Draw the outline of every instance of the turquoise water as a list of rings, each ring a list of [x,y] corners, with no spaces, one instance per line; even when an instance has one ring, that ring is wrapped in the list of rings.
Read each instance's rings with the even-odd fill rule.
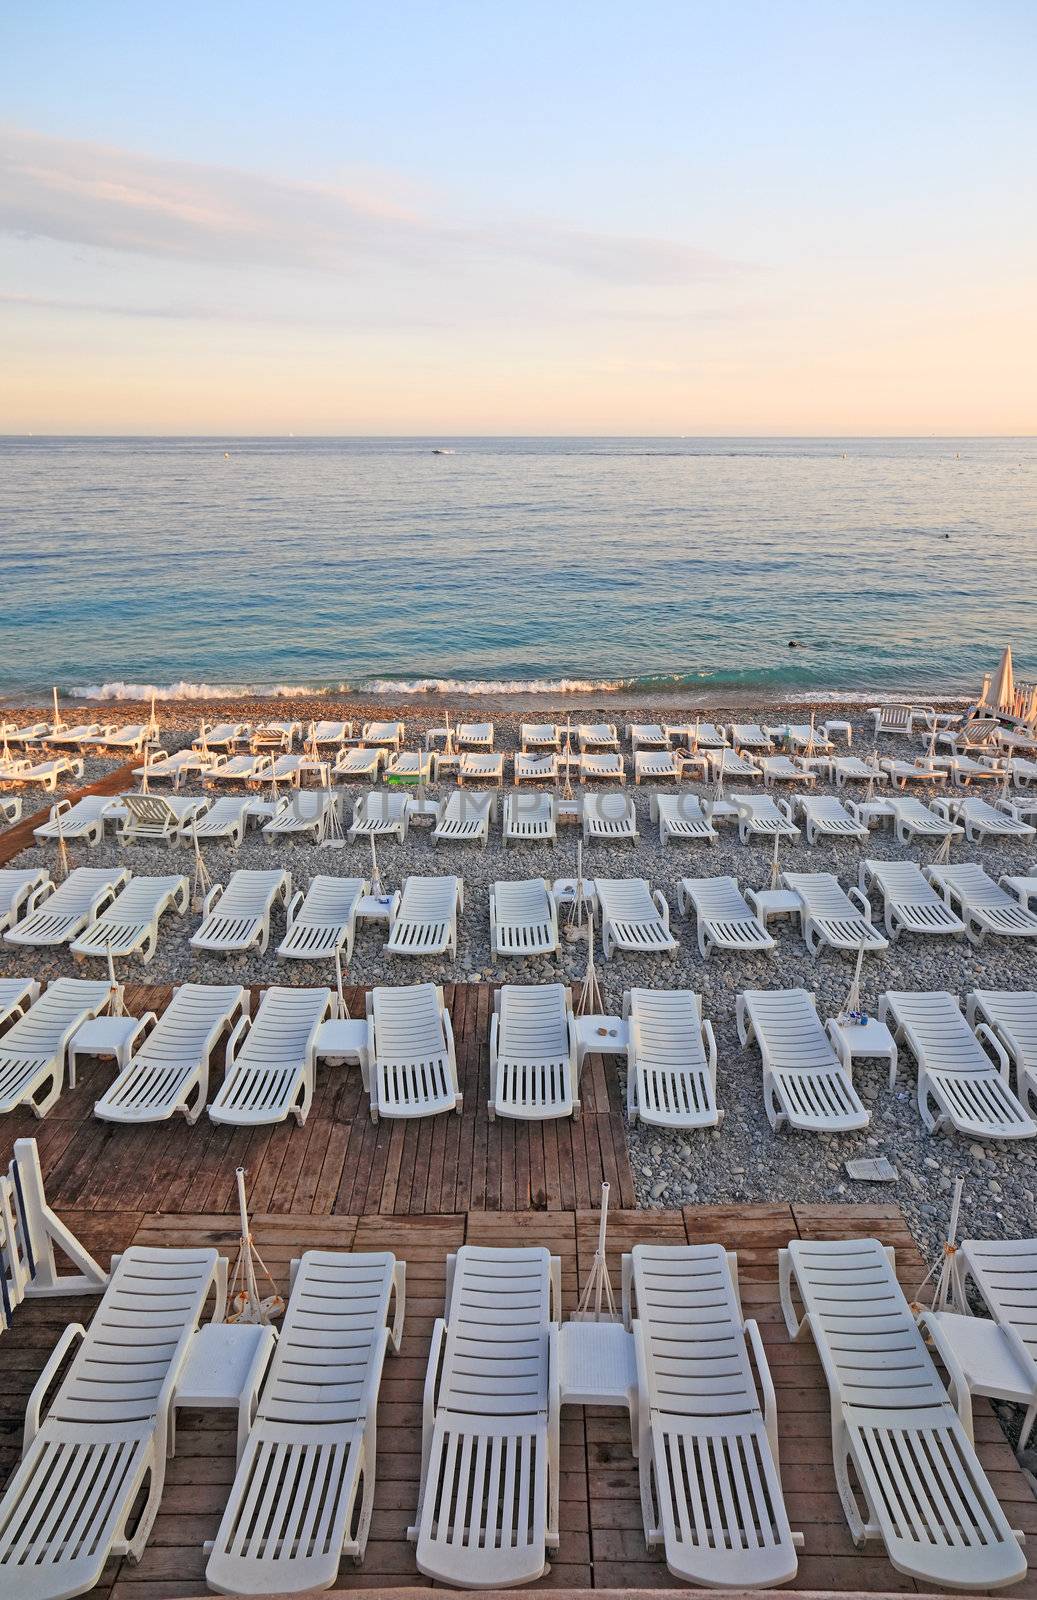
[[[429,679],[483,685],[633,684],[703,691],[742,687],[790,693],[974,689],[1006,641],[1015,647],[1018,672],[1037,670],[1037,440],[194,440],[0,439],[0,693],[15,695],[50,688],[126,693],[128,688],[412,687]]]

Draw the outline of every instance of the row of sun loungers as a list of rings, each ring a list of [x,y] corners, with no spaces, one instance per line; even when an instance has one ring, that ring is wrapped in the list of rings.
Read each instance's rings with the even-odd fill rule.
[[[794,1240],[779,1252],[780,1303],[790,1339],[812,1338],[830,1391],[833,1459],[843,1511],[855,1541],[879,1540],[896,1569],[911,1580],[976,1592],[1016,1582],[1027,1572],[1024,1554],[975,1452],[967,1392],[953,1404],[923,1337],[935,1342],[959,1391],[953,1324],[966,1320],[1019,1346],[1033,1319],[1035,1241],[965,1241],[958,1257],[993,1315],[988,1320],[941,1312],[914,1318],[896,1278],[894,1253],[872,1238],[843,1241]],[[688,1584],[753,1590],[793,1579],[803,1538],[791,1529],[781,1481],[775,1393],[759,1328],[741,1310],[737,1258],[718,1245],[637,1245],[623,1258],[623,1331],[632,1344],[636,1380],[632,1406],[645,1538]],[[82,1342],[42,1421],[30,1400],[23,1457],[0,1503],[0,1572],[13,1592],[53,1600],[93,1587],[112,1554],[141,1558],[161,1502],[174,1390],[208,1303],[214,1322],[225,1313],[227,1263],[214,1250],[130,1248],[119,1257],[88,1329],[70,1325],[43,1371],[53,1385],[72,1345]],[[411,1538],[419,1572],[454,1587],[495,1589],[538,1581],[559,1541],[561,1262],[541,1246],[465,1246],[448,1258],[444,1314],[433,1325],[424,1389],[420,1479]],[[406,1265],[391,1254],[308,1251],[297,1263],[279,1338],[208,1558],[206,1582],[219,1593],[309,1593],[335,1584],[342,1559],[365,1557],[378,1466],[375,1421],[384,1357],[400,1350],[406,1315]],[[144,1347],[147,1367],[128,1375],[127,1364]],[[144,1484],[148,1492],[135,1527],[130,1522]],[[103,1477],[104,1497],[89,1491]]]
[[[183,984],[94,1107],[101,1119],[126,1123],[156,1122],[180,1115],[193,1124],[207,1104],[211,1056],[227,1034],[224,1080],[208,1109],[211,1120],[237,1126],[306,1120],[314,1090],[320,1029],[336,1013],[332,989],[268,987],[254,1019],[243,987]],[[878,1014],[918,1063],[918,1109],[927,1128],[985,1140],[1037,1137],[1037,994],[978,990],[969,995],[964,1016],[952,993],[886,991]],[[737,998],[737,1025],[742,1046],[760,1048],[765,1106],[772,1128],[834,1133],[862,1129],[870,1120],[834,1034],[825,1031],[807,990],[744,990]],[[627,1104],[631,1120],[680,1128],[718,1127],[716,1045],[699,998],[692,991],[634,988],[624,995],[623,1014],[627,1022]],[[462,1108],[449,1015],[437,985],[421,984],[370,991],[365,1041],[358,1051],[373,1118],[429,1116]],[[569,993],[563,985],[503,986],[496,998],[490,1038],[490,1115],[539,1119],[577,1115],[582,1058]],[[42,993],[32,979],[0,983],[0,1112],[25,1106],[42,1118],[62,1093],[67,1048],[82,1023],[107,1011],[114,997],[109,983],[58,978]],[[335,1056],[334,1038],[319,1053]]]

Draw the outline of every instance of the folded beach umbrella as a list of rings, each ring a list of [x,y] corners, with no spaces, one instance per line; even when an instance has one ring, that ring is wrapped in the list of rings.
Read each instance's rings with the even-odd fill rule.
[[[993,692],[993,704],[1000,711],[1013,715],[1015,707],[1015,699],[1011,648],[1007,646],[1003,653]]]

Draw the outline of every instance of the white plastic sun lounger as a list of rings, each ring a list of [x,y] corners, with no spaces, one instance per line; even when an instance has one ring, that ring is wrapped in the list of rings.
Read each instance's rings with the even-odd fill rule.
[[[645,1534],[649,1547],[662,1546],[669,1571],[690,1585],[751,1591],[790,1580],[797,1572],[796,1540],[790,1530],[779,1473],[775,1393],[757,1323],[744,1320],[736,1282],[737,1260],[719,1245],[641,1245],[623,1259],[627,1320],[634,1334],[638,1387],[639,1473]]]
[[[44,1117],[57,1100],[63,1087],[66,1049],[70,1039],[83,1022],[106,1011],[113,997],[109,983],[62,978],[53,981],[24,1016],[0,1038],[0,1114],[24,1105],[38,1117]]]
[[[804,821],[807,844],[814,845],[819,838],[828,837],[866,841],[869,837],[868,826],[852,817],[835,797],[824,795],[796,795],[793,801],[795,812]]]
[[[761,752],[767,755],[774,750],[774,742],[769,732],[764,730],[759,724],[745,723],[731,723],[727,730],[730,743],[737,751]]]
[[[435,780],[437,760],[436,754],[432,752],[401,750],[394,754],[389,760],[385,770],[386,781],[391,780],[418,783],[430,783]]]
[[[351,843],[358,837],[385,837],[394,836],[401,844],[407,837],[411,806],[411,797],[404,792],[383,790],[360,796],[354,803],[352,822],[348,831],[348,838]]]
[[[936,1370],[895,1276],[892,1254],[876,1239],[837,1241],[794,1240],[779,1255],[781,1303],[791,1338],[811,1333],[832,1395],[832,1453],[840,1500],[855,1543],[880,1538],[894,1567],[928,1589],[933,1585],[976,1592],[1009,1584],[1026,1575],[1026,1560]],[[793,1301],[793,1285],[803,1308],[801,1317]]]
[[[52,724],[44,722],[38,722],[18,728],[16,724],[6,723],[0,729],[0,737],[5,738],[9,744],[23,746],[31,743],[44,742],[52,731]]]
[[[327,789],[311,790],[300,790],[279,802],[274,815],[263,827],[263,834],[269,844],[273,844],[275,840],[308,834],[314,844],[318,844],[326,838],[338,805],[336,794]]]
[[[673,795],[653,794],[650,800],[650,813],[652,822],[658,824],[660,844],[664,846],[673,841],[700,840],[713,844],[718,837],[697,796],[687,794]]]
[[[262,751],[271,752],[279,750],[287,753],[291,751],[297,735],[301,735],[302,729],[299,721],[271,720],[260,724],[253,730],[250,742],[250,747],[254,754]]]
[[[720,749],[708,749],[706,753],[711,775],[715,779],[748,781],[762,777],[762,769],[750,758],[728,747]]]
[[[540,724],[523,722],[520,726],[520,751],[525,752],[539,750],[561,750],[564,729],[559,724]]]
[[[22,819],[23,803],[21,798],[0,795],[0,828],[5,828],[13,825]]]
[[[915,862],[877,860],[869,858],[861,862],[859,870],[859,886],[865,894],[874,886],[883,896],[885,928],[892,942],[896,942],[903,933],[959,937],[966,934],[965,924],[939,896]]]
[[[35,764],[21,763],[6,767],[0,773],[0,781],[21,784],[40,784],[45,790],[54,793],[61,778],[81,779],[85,768],[82,760],[59,756]]]
[[[550,751],[546,753],[530,753],[516,752],[513,758],[513,776],[515,785],[528,782],[546,782],[557,783],[559,775],[559,764],[557,751]]]
[[[844,755],[831,758],[829,765],[829,777],[841,789],[850,783],[873,782],[878,786],[888,785],[890,780],[889,772],[855,755]]]
[[[249,823],[250,809],[253,803],[247,796],[226,796],[216,799],[186,832],[185,842],[192,842],[196,836],[199,843],[214,842],[224,843],[236,848],[242,842]]]
[[[146,775],[149,781],[159,781],[170,779],[176,788],[187,774],[203,774],[210,764],[210,758],[205,757],[194,749],[183,749],[167,754],[159,752],[148,764],[133,769],[133,776],[142,780]]]
[[[949,906],[958,911],[964,921],[970,942],[979,945],[987,934],[1006,937],[1037,938],[1037,916],[992,879],[979,864],[928,866],[925,874],[941,893]]]
[[[874,926],[870,902],[860,889],[853,887],[847,892],[842,889],[835,875],[827,873],[785,873],[781,877],[782,886],[800,897],[799,926],[809,953],[816,956],[824,944],[836,949],[856,951],[863,943],[864,950],[877,951],[888,949],[888,941]]]
[[[229,748],[248,739],[251,731],[251,725],[246,723],[220,723],[209,729],[203,727],[192,742],[195,748],[205,745],[211,748]]]
[[[859,1097],[849,1070],[839,1059],[817,1015],[813,994],[799,988],[784,990],[745,990],[738,997],[736,1013],[739,1037],[744,1049],[755,1040],[761,1051],[765,1111],[776,1133],[787,1126],[809,1132],[840,1133],[867,1128],[871,1117]]]
[[[495,995],[490,1035],[490,1096],[487,1110],[491,1121],[497,1116],[536,1121],[579,1115],[579,1057],[570,989],[562,984],[523,986],[504,984]]]
[[[249,1016],[249,991],[239,986],[214,986],[186,983],[175,988],[170,1002],[154,1027],[94,1106],[94,1114],[102,1120],[132,1125],[165,1121],[180,1113],[189,1125],[198,1121],[208,1098],[211,1055],[222,1035],[240,1018]]]
[[[462,1110],[451,1021],[440,986],[429,983],[391,988],[374,986],[367,995],[368,1060],[370,1064],[370,1114],[373,1122],[383,1118],[415,1118]]]
[[[225,1077],[207,1113],[213,1122],[238,1126],[269,1125],[294,1117],[299,1126],[304,1124],[312,1102],[315,1078],[315,1047],[320,1024],[333,1014],[337,1002],[331,989],[266,988],[254,1019],[243,1016],[234,1027],[227,1042]]]
[[[291,875],[284,871],[237,870],[231,876],[225,888],[220,883],[214,884],[205,898],[202,922],[190,941],[192,947],[222,953],[245,951],[255,945],[264,954],[269,944],[271,915],[275,901],[279,899],[286,904],[291,894]]]
[[[558,909],[553,890],[544,879],[537,878],[529,880],[496,881],[490,893],[489,906],[491,949],[493,956],[529,957],[552,953],[559,948]]]
[[[636,753],[640,750],[667,750],[668,743],[665,731],[661,724],[630,724],[626,729],[632,752]]]
[[[493,1589],[535,1582],[548,1571],[547,1550],[558,1545],[560,1395],[556,1350],[560,1263],[542,1248],[464,1246],[449,1259],[445,1317],[434,1324],[423,1403],[422,1463],[417,1520],[408,1535],[417,1542],[416,1566],[427,1577],[460,1587]]]
[[[120,824],[118,836],[119,843],[124,845],[140,841],[179,844],[190,840],[193,821],[203,815],[209,804],[208,798],[168,795],[131,794],[122,795],[121,802],[125,814]]]
[[[209,765],[202,775],[203,784],[208,785],[220,783],[239,783],[257,785],[270,781],[273,769],[272,759],[268,755],[240,754],[219,759]]]
[[[916,724],[929,731],[934,723],[934,713],[931,708],[911,705],[888,705],[870,708],[868,715],[872,715],[875,735],[886,734],[897,734],[910,735],[915,732]]]
[[[80,724],[70,728],[64,727],[52,729],[41,742],[53,748],[80,747],[85,740],[96,737],[104,731],[101,724],[95,723]]]
[[[4,1029],[25,1015],[31,1004],[40,996],[40,985],[37,980],[24,978],[0,978],[0,1029]]]
[[[81,842],[92,848],[103,840],[106,820],[113,807],[113,797],[102,795],[86,795],[73,804],[65,798],[51,807],[48,821],[33,830],[35,838],[42,844],[63,837],[66,843]]]
[[[774,800],[770,794],[751,795],[738,793],[731,796],[732,802],[737,808],[739,837],[744,844],[754,837],[781,838],[791,839],[800,837],[800,830],[792,820],[791,810],[787,802]]]
[[[802,753],[811,751],[818,756],[833,754],[835,746],[818,725],[813,728],[808,724],[772,726],[766,730],[772,737],[783,737],[789,747]]]
[[[496,816],[496,795],[492,792],[466,791],[457,790],[438,802],[436,817],[431,836],[434,841],[451,844],[479,843],[484,849],[488,841],[490,825]]]
[[[46,869],[40,867],[26,869],[0,868],[0,932],[14,925],[21,916],[30,914],[55,890]]]
[[[762,773],[765,788],[773,788],[778,782],[790,782],[810,785],[816,782],[816,772],[798,765],[785,754],[769,756],[764,755],[758,758],[758,763]]]
[[[625,785],[626,779],[624,759],[619,752],[606,751],[602,752],[580,753],[578,774],[580,783],[597,782],[617,782]]]
[[[353,725],[351,721],[322,720],[310,723],[307,735],[306,743],[315,749],[323,746],[340,747],[344,741],[352,736]]]
[[[385,766],[386,758],[384,749],[378,747],[372,748],[355,747],[342,750],[336,760],[332,774],[337,778],[361,778],[372,782],[377,781],[379,771]]]
[[[27,1405],[23,1457],[0,1503],[0,1589],[23,1600],[62,1600],[94,1588],[111,1556],[127,1555],[139,1562],[152,1530],[164,1486],[167,1431],[175,1386],[210,1289],[217,1288],[217,1316],[223,1313],[226,1265],[214,1250],[129,1247],[120,1257],[88,1330],[73,1322],[59,1339]],[[41,1423],[41,1406],[77,1339],[81,1345]],[[146,1483],[148,1491],[133,1527],[133,1517]]]
[[[405,1264],[388,1253],[372,1254],[308,1251],[294,1264],[292,1289],[271,1365],[206,1568],[206,1582],[216,1592],[248,1595],[310,1593],[335,1585],[341,1560],[363,1561],[373,1510],[376,1473],[376,1417],[382,1370],[387,1350],[399,1351],[405,1312]]]
[[[634,755],[635,783],[639,784],[645,779],[656,781],[668,780],[679,781],[682,775],[675,755],[667,750],[648,749],[636,751]]]
[[[481,752],[465,752],[460,755],[457,771],[457,781],[459,786],[468,781],[491,782],[499,787],[503,787],[504,757],[503,753]]]
[[[951,783],[954,788],[969,788],[973,782],[1003,782],[1004,772],[1000,765],[995,765],[989,761],[978,761],[968,755],[962,754],[950,758],[949,765]]]
[[[934,801],[934,808],[963,827],[968,841],[983,843],[988,838],[1014,838],[1030,840],[1037,834],[1037,829],[996,808],[980,798],[968,798],[955,801]]]
[[[638,838],[636,811],[633,799],[629,795],[609,794],[587,794],[582,799],[581,816],[584,842],[604,841],[611,843],[627,840],[633,842]]]
[[[1020,757],[1014,757],[1008,761],[1007,765],[1013,782],[1020,787],[1028,787],[1037,784],[1037,760]]]
[[[663,952],[671,953],[678,948],[678,942],[669,931],[669,907],[662,890],[652,891],[644,879],[606,879],[598,877],[595,881],[601,919],[603,952],[605,959],[609,959],[615,950],[640,954]]]
[[[502,834],[505,845],[512,843],[539,844],[554,844],[557,834],[557,798],[553,795],[541,793],[527,793],[522,795],[510,793],[504,798]]]
[[[909,783],[937,784],[947,782],[947,772],[944,768],[936,767],[925,761],[910,762],[900,759],[883,758],[880,762],[880,769],[885,772],[893,789],[904,791]]]
[[[993,1029],[981,1023],[974,1033],[960,1011],[956,997],[948,992],[887,991],[880,999],[880,1021],[892,1016],[896,1041],[906,1041],[918,1064],[917,1100],[922,1121],[931,1132],[942,1132],[948,1125],[965,1136],[982,1139],[1017,1139],[1037,1136],[1037,1126],[1010,1087],[1009,1057]],[[987,1042],[998,1060],[992,1061],[981,1041]]]
[[[419,957],[441,955],[449,951],[456,956],[458,913],[463,910],[463,884],[454,876],[411,876],[405,880],[402,895],[396,904],[390,908],[389,935],[384,948],[390,955]]]
[[[130,879],[129,870],[121,868],[80,868],[74,869],[66,880],[31,913],[5,931],[4,938],[7,943],[38,946],[67,944],[93,921]]]
[[[687,989],[664,990],[636,988],[623,993],[623,1016],[628,1020],[627,1079],[627,1113],[629,1122],[684,1129],[718,1127],[723,1117],[716,1104],[717,1051],[712,1025],[702,1017],[701,997]]]
[[[1026,1447],[1037,1419],[1037,1237],[1001,1240],[965,1240],[959,1245],[955,1259],[955,1301],[966,1315],[952,1318],[957,1324],[988,1331],[990,1323],[971,1316],[966,1287],[971,1281],[997,1326],[1004,1357],[999,1366],[1010,1371],[1017,1391],[1009,1396],[1000,1389],[1001,1373],[984,1373],[982,1358],[978,1364],[982,1377],[977,1385],[974,1377],[968,1386],[975,1392],[997,1398],[1010,1398],[1026,1406],[1019,1439],[1019,1450]],[[946,1319],[946,1312],[924,1318],[927,1328]],[[966,1338],[966,1349],[973,1342]]]
[[[295,892],[287,907],[287,933],[277,950],[278,957],[311,961],[333,959],[336,952],[344,952],[344,965],[351,959],[355,935],[357,910],[360,900],[369,893],[370,884],[364,879],[318,875],[311,880],[304,896],[302,889]]]
[[[699,949],[704,959],[708,959],[714,949],[744,951],[773,951],[776,943],[742,895],[735,877],[719,876],[696,879],[686,878],[681,880],[678,893],[678,908],[683,915],[692,907],[696,916]]]
[[[899,797],[891,795],[887,802],[891,810],[896,837],[900,842],[912,844],[918,839],[941,841],[948,837],[962,837],[963,830],[914,797]]]
[[[579,724],[577,730],[578,747],[581,754],[590,751],[619,751],[619,740],[616,726],[609,724]]]
[[[134,876],[108,908],[70,943],[70,950],[74,957],[99,959],[127,957],[138,953],[143,964],[150,963],[157,945],[159,920],[166,911],[171,909],[181,916],[187,912],[190,896],[190,883],[185,875],[162,877]]]
[[[712,723],[706,722],[680,724],[664,724],[664,731],[669,742],[684,746],[695,745],[701,750],[722,749],[728,745],[726,733]]]
[[[148,740],[155,736],[156,730],[151,724],[137,724],[120,726],[112,725],[104,728],[97,734],[87,737],[81,741],[81,748],[94,747],[98,749],[125,750],[139,756]]]
[[[1031,1115],[1037,1116],[1037,991],[1018,992],[985,990],[974,990],[967,997],[967,1020],[974,1028],[978,1020],[992,1030],[1007,1052],[1016,1072],[1016,1085],[1019,1098]]]
[[[362,732],[363,741],[366,745],[392,748],[398,750],[402,747],[405,731],[404,723],[397,721],[373,721],[364,724]]]
[[[494,739],[494,726],[492,722],[482,722],[480,723],[461,723],[457,725],[455,736],[456,743],[459,750],[470,749],[492,750]]]

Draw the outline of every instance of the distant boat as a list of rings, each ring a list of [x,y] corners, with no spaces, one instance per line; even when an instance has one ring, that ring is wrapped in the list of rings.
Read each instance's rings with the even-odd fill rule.
[[[440,448],[433,448],[432,453],[436,455],[440,455],[444,456],[448,455],[452,455],[456,453],[453,449],[447,448]]]

